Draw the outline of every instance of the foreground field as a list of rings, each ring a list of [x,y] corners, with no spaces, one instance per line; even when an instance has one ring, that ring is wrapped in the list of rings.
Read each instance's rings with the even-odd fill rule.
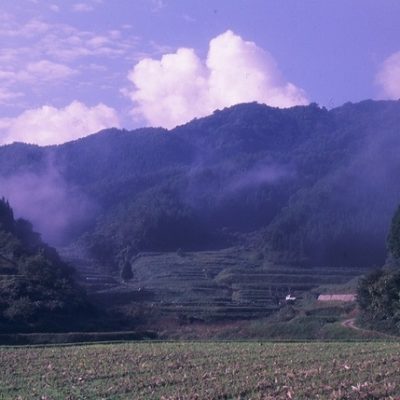
[[[202,342],[188,343],[134,343],[60,347],[30,348],[0,348],[0,399],[153,399],[395,399],[400,395],[400,342],[378,343],[310,343]]]

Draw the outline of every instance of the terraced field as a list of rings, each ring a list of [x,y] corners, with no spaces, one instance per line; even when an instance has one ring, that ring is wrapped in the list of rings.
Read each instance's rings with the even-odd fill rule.
[[[281,265],[264,260],[259,260],[251,253],[239,248],[231,248],[217,251],[155,253],[141,253],[131,262],[133,275],[133,279],[126,283],[116,276],[107,276],[96,272],[93,267],[81,266],[81,272],[85,279],[84,283],[95,300],[106,305],[114,305],[132,303],[144,303],[158,310],[161,315],[179,317],[204,321],[249,319],[266,317],[279,308],[289,291],[300,299],[306,292],[321,285],[332,284],[342,284],[366,272],[358,268],[334,268],[319,267],[307,268],[295,265]]]
[[[0,399],[32,399],[73,400],[82,399],[256,399],[395,399],[400,397],[400,342],[317,343],[197,342],[175,343],[134,343],[63,347],[27,348],[0,348]]]

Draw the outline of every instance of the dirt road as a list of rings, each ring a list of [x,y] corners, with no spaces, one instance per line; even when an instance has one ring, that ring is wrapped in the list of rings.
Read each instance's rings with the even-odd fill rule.
[[[351,329],[353,329],[360,332],[371,333],[379,337],[383,338],[400,339],[396,336],[390,335],[385,333],[373,330],[363,329],[356,325],[355,324],[356,319],[354,318],[350,318],[352,319],[347,319],[341,322],[341,326]]]
[[[355,318],[350,318],[352,319],[349,319],[342,321],[341,325],[344,327],[360,331],[368,331],[366,330],[361,328],[355,325]],[[367,332],[371,332],[373,331],[369,331]]]

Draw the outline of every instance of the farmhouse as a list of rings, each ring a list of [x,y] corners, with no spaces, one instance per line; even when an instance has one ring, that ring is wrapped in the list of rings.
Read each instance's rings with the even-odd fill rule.
[[[339,301],[342,302],[352,302],[356,301],[356,295],[354,294],[320,294],[317,300],[323,302]]]
[[[285,298],[286,303],[292,304],[296,301],[296,297],[289,293]]]

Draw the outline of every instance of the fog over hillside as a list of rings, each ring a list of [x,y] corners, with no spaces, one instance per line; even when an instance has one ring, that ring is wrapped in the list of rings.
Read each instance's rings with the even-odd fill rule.
[[[349,103],[329,111],[314,104],[283,109],[273,108],[255,103],[236,105],[171,130],[148,128],[131,131],[111,129],[62,145],[43,147],[19,143],[0,147],[0,195],[9,199],[17,215],[31,220],[46,240],[58,246],[74,243],[87,250],[91,256],[103,260],[118,270],[118,261],[127,249],[133,254],[146,250],[162,251],[215,249],[244,244],[257,248],[262,253],[307,264],[343,266],[377,266],[384,261],[387,231],[391,217],[400,199],[400,184],[398,178],[400,163],[396,150],[400,145],[400,101],[368,101],[355,104]]]

